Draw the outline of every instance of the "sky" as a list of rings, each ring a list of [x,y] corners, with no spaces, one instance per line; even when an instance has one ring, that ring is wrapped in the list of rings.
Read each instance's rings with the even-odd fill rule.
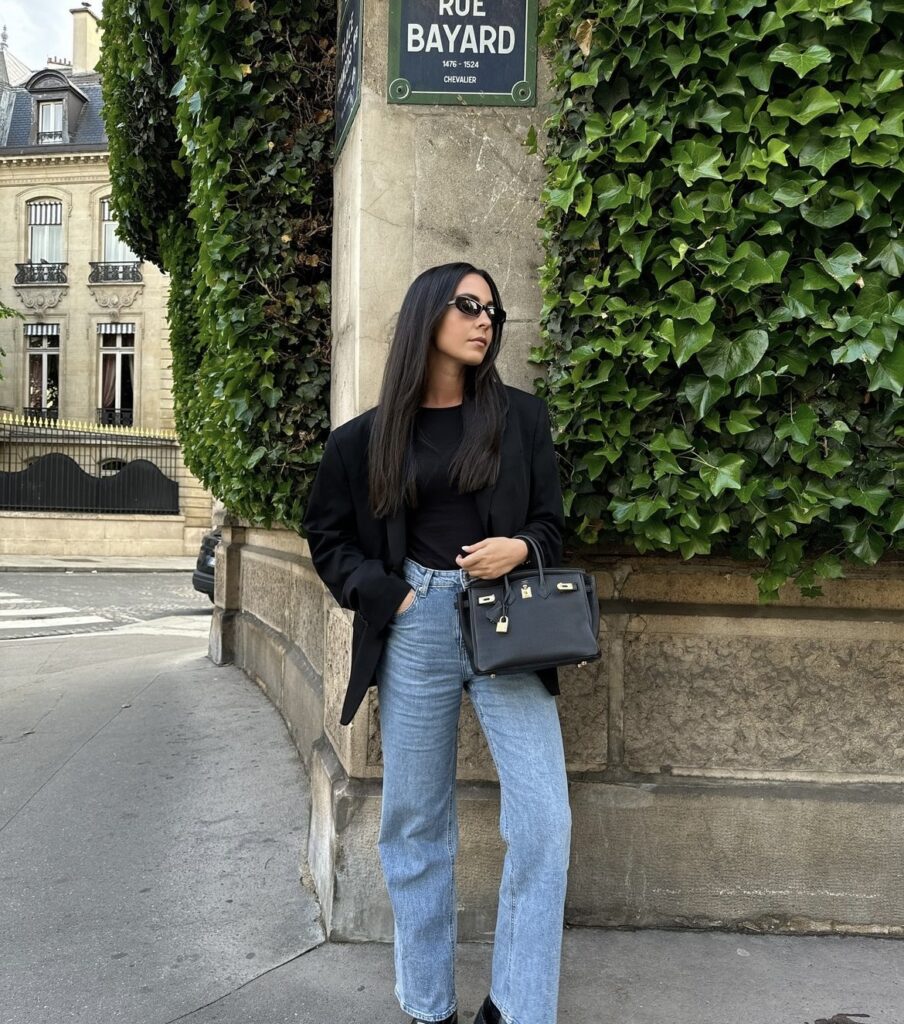
[[[34,70],[44,67],[48,56],[72,59],[72,19],[69,9],[81,7],[81,0],[0,0],[0,29],[6,24],[8,36],[7,44],[10,51],[27,65]],[[91,0],[91,9],[98,17],[102,15],[103,0]]]

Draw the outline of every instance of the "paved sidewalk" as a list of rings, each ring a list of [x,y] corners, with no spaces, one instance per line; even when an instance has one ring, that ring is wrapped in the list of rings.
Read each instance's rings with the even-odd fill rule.
[[[306,779],[280,716],[258,688],[236,669],[211,664],[203,636],[149,635],[137,631],[0,641],[0,1024],[401,1024],[403,1018],[393,997],[392,948],[386,944],[324,944],[316,899],[299,883],[299,858],[306,845],[309,797]],[[904,942],[883,939],[762,937],[715,933],[567,929],[565,935],[559,1024],[904,1024]],[[469,1024],[487,988],[492,946],[468,943],[459,948],[458,972],[461,1024]]]
[[[5,571],[19,572],[23,571],[116,572],[178,572],[191,571],[195,568],[197,556],[150,557],[128,556],[48,556],[0,554],[0,572]]]

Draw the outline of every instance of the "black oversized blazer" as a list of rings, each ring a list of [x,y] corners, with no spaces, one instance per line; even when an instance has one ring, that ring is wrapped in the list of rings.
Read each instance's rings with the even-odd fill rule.
[[[341,606],[354,610],[352,661],[340,723],[350,724],[369,686],[376,684],[375,672],[387,633],[388,624],[410,589],[402,574],[406,548],[405,507],[392,517],[375,519],[369,511],[368,492],[367,447],[375,411],[374,407],[334,429],[328,438],[302,523],[316,572]],[[500,470],[497,481],[474,494],[485,537],[527,534],[539,544],[545,566],[559,565],[562,551],[563,503],[546,402],[538,397],[505,384],[508,406],[503,436]],[[557,670],[551,667],[538,673],[550,693],[559,693]]]

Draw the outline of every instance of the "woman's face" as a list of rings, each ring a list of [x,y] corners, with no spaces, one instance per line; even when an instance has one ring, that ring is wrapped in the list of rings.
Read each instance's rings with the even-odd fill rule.
[[[481,310],[477,317],[468,316],[453,306],[449,306],[445,315],[437,328],[434,345],[437,350],[467,365],[480,365],[492,340],[492,324],[486,310]],[[493,300],[488,283],[481,275],[470,273],[463,277],[456,288],[455,295],[468,295],[482,304],[491,304]]]

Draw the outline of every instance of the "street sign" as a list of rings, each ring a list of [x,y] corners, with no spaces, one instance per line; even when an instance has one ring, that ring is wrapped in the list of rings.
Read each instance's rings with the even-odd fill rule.
[[[388,99],[389,103],[519,106],[534,106],[536,102],[537,0],[390,0],[390,20],[388,78]]]
[[[335,110],[335,138],[334,157],[338,157],[360,103],[362,48],[362,0],[343,0],[340,7],[337,58]]]

